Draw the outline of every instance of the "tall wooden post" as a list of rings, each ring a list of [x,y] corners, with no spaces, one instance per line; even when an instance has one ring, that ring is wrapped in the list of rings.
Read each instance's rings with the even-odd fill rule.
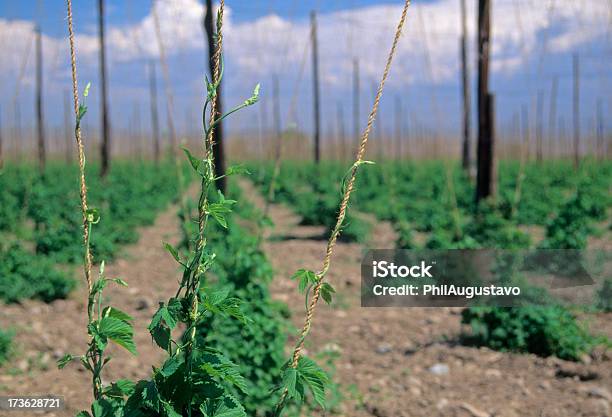
[[[213,148],[213,154],[215,173],[216,177],[221,177],[217,182],[217,186],[222,193],[226,188],[226,178],[223,177],[225,170],[225,148],[223,123],[221,122],[214,127],[213,136],[213,140],[215,144]],[[211,81],[214,70],[215,38],[215,26],[212,0],[206,0],[206,11],[203,23],[207,39],[209,55],[209,69],[211,76]],[[223,113],[222,98],[222,85],[220,82],[217,89],[216,99],[217,117]]]
[[[530,157],[530,134],[528,110],[527,105],[523,104],[521,107],[521,111],[522,133],[522,138],[525,148],[524,152],[526,161],[528,161]]]
[[[110,169],[111,137],[109,118],[107,90],[106,63],[105,43],[104,0],[98,0],[98,15],[99,37],[99,55],[101,95],[101,135],[101,169],[100,173],[101,177],[105,177],[108,173]]]
[[[39,169],[42,175],[45,169],[46,159],[46,149],[44,124],[43,103],[42,93],[43,87],[43,73],[42,38],[40,26],[36,26],[36,110],[37,128],[38,150],[38,155]]]
[[[573,55],[573,118],[574,140],[574,147],[573,151],[574,155],[574,166],[576,169],[579,165],[580,153],[580,87],[579,83],[580,79],[579,70],[579,55],[575,52]]]
[[[463,127],[462,150],[462,166],[464,170],[468,171],[470,166],[470,146],[471,124],[471,108],[469,76],[469,70],[467,58],[467,17],[465,0],[460,0],[461,6],[461,21],[462,33],[460,41],[461,60],[462,70],[462,105]]]
[[[539,165],[543,159],[543,143],[542,145],[543,139],[543,91],[539,90],[537,95],[536,112],[536,158]]]
[[[549,147],[552,154],[556,153],[555,147],[556,139],[556,133],[557,105],[558,83],[558,76],[554,75],[552,82],[550,101],[548,135]]]
[[[320,113],[320,99],[319,76],[318,46],[317,33],[317,27],[316,12],[312,10],[310,15],[311,19],[311,35],[312,57],[313,83],[314,129],[314,159],[317,164],[320,162],[320,124],[321,120]]]
[[[401,96],[397,95],[395,96],[394,107],[395,141],[396,142],[395,149],[396,158],[402,160],[402,143],[403,139],[402,124],[402,107]]]
[[[488,83],[489,72],[490,28],[491,0],[479,0],[478,5],[478,100],[478,111],[479,127],[478,132],[476,201],[478,202],[485,198],[494,195],[495,189],[494,144],[494,100],[493,95],[489,93]]]
[[[360,137],[360,87],[359,66],[359,62],[358,58],[354,58],[353,61],[353,133],[355,141],[359,141]]]
[[[149,75],[150,109],[151,128],[153,140],[153,154],[156,164],[158,164],[160,159],[160,138],[157,96],[157,83],[156,78],[155,65],[153,61],[149,61]]]

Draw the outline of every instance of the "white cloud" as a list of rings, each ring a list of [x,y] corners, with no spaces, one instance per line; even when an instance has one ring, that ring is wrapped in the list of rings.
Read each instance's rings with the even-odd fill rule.
[[[517,72],[525,62],[541,53],[540,41],[547,28],[551,29],[547,37],[549,53],[564,52],[604,35],[607,29],[608,5],[600,0],[563,0],[536,2],[525,0],[499,0],[494,3],[492,43],[493,70],[508,74]],[[365,8],[340,11],[319,16],[319,42],[322,79],[329,85],[347,84],[351,76],[352,56],[359,56],[363,80],[378,79],[401,11],[401,5],[379,5]],[[458,68],[459,8],[457,0],[441,0],[436,2],[412,4],[396,60],[401,71],[395,71],[390,82],[400,84],[428,81],[442,83],[455,80]],[[310,28],[309,19],[290,20],[271,14],[251,21],[236,23],[232,21],[232,12],[228,9],[225,30],[226,58],[233,69],[252,78],[276,72],[283,74],[296,74],[302,65],[310,66],[309,43]],[[169,60],[179,54],[201,52],[205,47],[202,25],[203,7],[199,0],[160,0],[155,3]],[[135,24],[120,27],[108,25],[108,53],[111,64],[158,56],[152,12]],[[34,27],[32,22],[0,19],[0,40],[5,57],[20,57],[31,40]],[[97,65],[98,40],[95,33],[81,33],[76,37],[80,62],[93,66]],[[45,61],[50,64],[67,55],[66,40],[45,36]],[[0,63],[2,79],[18,77],[19,59],[3,59]],[[472,47],[476,30],[475,2],[468,2],[468,28]],[[426,53],[430,56],[431,66],[426,65]]]

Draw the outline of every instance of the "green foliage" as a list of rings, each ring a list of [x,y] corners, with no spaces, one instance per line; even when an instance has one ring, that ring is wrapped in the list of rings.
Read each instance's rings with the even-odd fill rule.
[[[0,368],[8,360],[12,350],[12,343],[14,335],[14,332],[0,329]]]
[[[540,356],[549,356],[553,355],[565,360],[579,360],[582,355],[589,352],[599,340],[593,337],[583,328],[579,324],[575,316],[563,307],[557,306],[526,306],[519,308],[482,307],[475,307],[463,310],[462,315],[462,323],[470,325],[470,333],[464,337],[466,342],[488,347],[495,350],[533,353]]]
[[[32,298],[48,302],[66,297],[76,284],[75,280],[55,268],[52,262],[46,258],[37,256],[27,251],[16,242],[5,247],[0,243],[0,300],[10,303]]]
[[[561,207],[556,216],[547,223],[546,234],[546,240],[540,245],[544,248],[555,249],[582,249],[586,248],[588,235],[594,231],[592,224],[594,220],[601,220],[605,218],[606,202],[605,196],[591,190],[586,186],[578,189],[576,193],[569,198]]]

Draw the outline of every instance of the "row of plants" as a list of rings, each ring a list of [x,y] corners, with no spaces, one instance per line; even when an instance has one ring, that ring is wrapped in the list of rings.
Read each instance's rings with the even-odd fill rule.
[[[611,204],[608,188],[612,175],[612,163],[585,163],[577,174],[564,162],[528,165],[524,172],[521,199],[517,198],[518,163],[508,162],[501,165],[498,198],[475,205],[473,187],[469,179],[460,169],[440,162],[411,163],[385,162],[365,170],[358,181],[359,192],[353,205],[359,210],[375,214],[379,219],[391,221],[397,233],[396,247],[404,249],[474,249],[485,248],[526,249],[534,246],[545,249],[585,249],[589,235],[602,232],[595,225],[607,220],[607,212]],[[487,346],[493,349],[534,353],[545,356],[553,355],[570,360],[578,360],[598,344],[610,344],[606,338],[591,335],[577,317],[577,313],[557,304],[553,298],[522,283],[526,292],[541,301],[549,300],[546,307],[533,306],[517,308],[483,307],[465,309],[461,321],[470,328],[463,338],[464,342]],[[306,214],[295,196],[297,185],[309,178],[313,184],[315,171],[320,179],[339,177],[343,175],[336,164],[329,163],[316,167],[306,163],[290,164],[284,165],[276,187],[276,199],[295,208],[298,214]],[[537,243],[520,226],[535,225],[544,227],[546,237]],[[270,187],[270,168],[264,168],[255,179],[263,191]],[[607,310],[606,292],[608,283],[598,293],[598,309]],[[424,235],[424,243],[417,244],[414,237],[417,231]],[[521,277],[508,277],[519,282]]]
[[[5,165],[0,175],[0,237],[0,300],[7,302],[17,302],[22,299],[35,298],[48,302],[58,298],[64,298],[75,285],[69,269],[59,265],[81,263],[83,258],[80,240],[82,219],[77,209],[79,200],[78,167],[59,164],[49,164],[42,176],[34,165]],[[127,162],[117,161],[108,177],[101,180],[96,174],[97,168],[94,164],[86,169],[91,179],[88,185],[90,200],[97,208],[99,214],[109,220],[99,226],[91,240],[92,252],[97,259],[111,259],[119,253],[122,245],[135,242],[138,238],[137,228],[152,224],[158,212],[177,197],[176,172],[172,164],[168,162],[157,165],[152,162]]]
[[[335,225],[342,196],[342,185],[340,180],[346,175],[346,166],[338,163],[323,163],[321,167],[316,167],[311,164],[297,163],[289,167],[285,165],[281,167],[282,175],[274,177],[274,186],[273,201],[284,203],[292,207],[301,218],[301,225],[325,226],[324,236],[328,236]],[[351,242],[364,242],[371,231],[372,223],[353,210],[347,213],[340,238],[344,241]],[[253,178],[255,183],[264,195],[268,196],[273,176],[273,166],[259,163],[250,164],[248,168],[254,172]]]

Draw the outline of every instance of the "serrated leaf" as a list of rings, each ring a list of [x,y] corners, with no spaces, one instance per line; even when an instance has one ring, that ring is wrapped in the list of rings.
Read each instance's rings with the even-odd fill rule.
[[[108,306],[103,309],[102,313],[102,317],[111,317],[127,322],[134,321],[133,317],[126,313],[114,307]]]
[[[78,414],[77,413],[75,417],[91,417],[91,414],[89,412],[82,410],[84,411],[80,411]]]
[[[205,417],[246,417],[246,413],[244,409],[237,399],[230,395],[226,395],[220,399],[214,400],[210,400],[200,406],[200,410]]]
[[[160,399],[158,390],[156,385],[154,381],[146,381],[141,394],[142,402],[145,406],[159,412],[160,404]]]
[[[104,389],[104,394],[110,397],[115,397],[120,398],[131,395],[134,391],[136,384],[132,381],[125,379],[120,379],[115,382],[111,383],[112,384]]]
[[[288,392],[288,398],[296,398],[300,399],[298,394],[297,387],[297,370],[293,368],[286,368],[283,374],[282,381],[283,386]]]
[[[303,382],[308,388],[312,394],[315,401],[323,408],[325,408],[325,388],[329,381],[327,374],[312,360],[306,357],[302,357],[298,362],[298,366],[297,368],[299,380]]]
[[[336,292],[335,290],[329,283],[325,282],[321,286],[320,292],[321,296],[327,304],[331,304],[332,300],[332,294]]]
[[[293,280],[298,279],[298,291],[303,292],[310,284],[314,284],[317,280],[316,274],[313,271],[305,269],[300,269],[290,277]]]
[[[129,323],[114,317],[103,317],[100,321],[98,327],[100,335],[104,336],[116,343],[135,355],[137,354],[135,345],[133,339],[133,328]]]
[[[175,355],[167,359],[164,363],[160,371],[160,372],[164,377],[168,377],[175,373],[176,371],[181,365],[184,361],[183,357],[179,355]]]

